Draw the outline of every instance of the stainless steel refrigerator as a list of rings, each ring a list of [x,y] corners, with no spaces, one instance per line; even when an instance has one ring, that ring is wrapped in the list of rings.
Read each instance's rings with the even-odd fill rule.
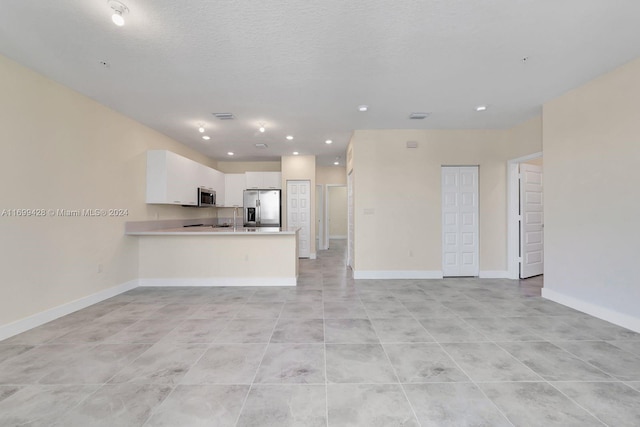
[[[245,190],[243,199],[244,215],[244,227],[281,227],[281,190],[271,190]]]

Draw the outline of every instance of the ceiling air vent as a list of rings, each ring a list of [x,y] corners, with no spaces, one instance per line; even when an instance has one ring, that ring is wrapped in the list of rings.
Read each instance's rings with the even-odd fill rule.
[[[263,143],[257,143],[255,144],[256,148],[260,149],[264,149],[268,148],[267,144]]]
[[[231,120],[235,119],[234,115],[231,113],[212,113],[215,117],[221,120]]]
[[[414,112],[410,114],[409,119],[414,120],[422,120],[428,117],[430,113]]]

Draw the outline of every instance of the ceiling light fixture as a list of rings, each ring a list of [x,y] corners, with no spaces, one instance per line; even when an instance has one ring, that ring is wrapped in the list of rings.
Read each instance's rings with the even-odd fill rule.
[[[266,130],[265,125],[261,123],[259,123],[259,132],[264,133]]]
[[[287,138],[285,139],[289,140],[293,140],[294,138],[293,136],[289,135],[285,137]]]
[[[295,150],[292,154],[296,156],[299,155],[299,152],[296,151]]]
[[[327,144],[332,144],[333,141],[329,139],[324,142]]]
[[[332,164],[337,165],[339,165],[339,163],[340,162],[336,161]]]
[[[232,152],[228,152],[227,155],[232,156],[235,154]]]
[[[205,131],[205,127],[204,129],[203,125],[199,125],[198,131],[201,133],[204,133]]]
[[[368,111],[368,106],[366,105],[361,105],[357,107],[360,112],[364,112]]]
[[[118,26],[123,26],[125,23],[123,15],[128,14],[129,10],[126,5],[125,5],[119,1],[115,0],[109,0],[108,3],[110,7],[113,11],[112,18],[113,23]]]
[[[480,112],[485,111],[487,110],[487,106],[485,105],[480,105],[476,107],[476,111]]]
[[[206,140],[210,140],[210,137],[208,135],[204,135],[203,137],[202,135],[202,139]]]

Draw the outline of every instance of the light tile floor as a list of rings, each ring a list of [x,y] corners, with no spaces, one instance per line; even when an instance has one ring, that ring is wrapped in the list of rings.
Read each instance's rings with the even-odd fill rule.
[[[330,250],[320,252],[318,260],[303,260],[297,288],[139,288],[0,342],[0,426],[8,426],[350,426],[591,426],[640,426],[640,335],[540,298],[541,277],[522,281],[467,279],[423,280],[353,280],[345,266],[344,241],[332,241]]]

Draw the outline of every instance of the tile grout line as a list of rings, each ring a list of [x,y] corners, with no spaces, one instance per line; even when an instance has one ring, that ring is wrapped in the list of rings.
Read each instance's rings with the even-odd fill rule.
[[[588,414],[598,421],[602,423],[603,425],[608,427],[609,425],[602,420],[586,408],[581,405],[576,401],[570,397],[561,390],[554,386],[554,385],[547,381],[548,384],[554,389],[564,396],[570,401],[574,403],[575,405],[583,410]]]
[[[326,317],[325,310],[324,283],[322,283],[322,303],[323,325],[323,335],[324,363],[325,385],[325,406],[326,426],[329,427],[329,413],[328,404],[329,406],[328,389],[329,385],[327,367],[327,351],[326,346],[327,342],[326,331]],[[324,282],[323,277],[320,281]]]
[[[238,413],[234,426],[237,426],[241,417],[247,401],[250,394],[254,386],[256,378],[268,349],[275,330],[277,326],[280,319],[281,314],[284,309],[285,303],[283,302],[282,306],[273,327],[268,341],[267,342],[259,363],[257,367],[252,380],[249,386],[249,388]]]
[[[152,408],[142,426],[143,427],[148,424],[148,423],[155,414],[167,401],[181,383],[179,381],[178,383],[171,385],[172,389],[159,404]],[[174,328],[166,334],[159,340],[154,343],[137,358],[128,365],[127,366],[131,365],[136,360],[144,354],[151,348],[165,338],[172,332],[178,329],[180,326],[190,318],[185,318]],[[190,366],[185,372],[181,379],[199,362],[213,345],[213,340],[205,347],[203,352]],[[172,343],[175,344],[184,345],[192,343]],[[222,332],[222,330],[226,329],[227,325],[225,327],[216,334],[216,336]],[[213,319],[204,319],[212,321],[217,320],[217,318]],[[110,380],[114,378],[118,374],[115,374]],[[124,368],[118,372],[118,373],[125,369]]]
[[[515,427],[513,423],[491,398],[489,398],[485,392],[471,376],[467,373],[449,353],[440,342],[436,342],[442,350],[460,370],[462,372],[468,377],[471,382],[480,392],[496,409],[504,418],[508,423]]]
[[[386,358],[393,371],[395,376],[398,381],[398,384],[408,404],[415,419],[419,426],[423,426],[419,419],[412,403],[407,394],[403,384],[400,380],[399,376],[395,367],[391,361],[389,356],[383,343],[381,341],[380,345],[382,348]]]
[[[185,372],[181,379],[178,383],[174,384],[171,391],[160,404],[154,407],[150,412],[142,427],[144,427],[151,419],[166,403],[169,399],[174,393],[179,385],[183,385],[180,382],[186,375],[196,364],[200,362],[207,352],[214,345],[214,341],[210,341],[204,349],[203,353],[193,362]],[[227,322],[224,328],[217,332],[213,340],[226,328],[228,324],[231,320],[224,318]],[[219,318],[212,319],[205,319],[203,320],[214,321],[219,320]],[[177,343],[180,344],[193,344],[191,343]],[[178,327],[169,332],[170,333]],[[189,320],[194,320],[192,319],[186,319]]]
[[[421,323],[414,314],[414,318],[420,325],[429,335],[434,340],[434,344],[438,345],[443,352],[458,368],[480,392],[497,410],[504,418],[509,424],[514,425],[511,421],[501,409],[497,406],[495,402],[488,397],[484,391],[476,382],[458,363],[446,350],[440,341],[436,339],[422,323]],[[459,316],[454,313],[454,315],[457,319]],[[450,384],[457,384],[455,383],[447,382]],[[402,385],[403,391],[404,389],[404,385]]]

